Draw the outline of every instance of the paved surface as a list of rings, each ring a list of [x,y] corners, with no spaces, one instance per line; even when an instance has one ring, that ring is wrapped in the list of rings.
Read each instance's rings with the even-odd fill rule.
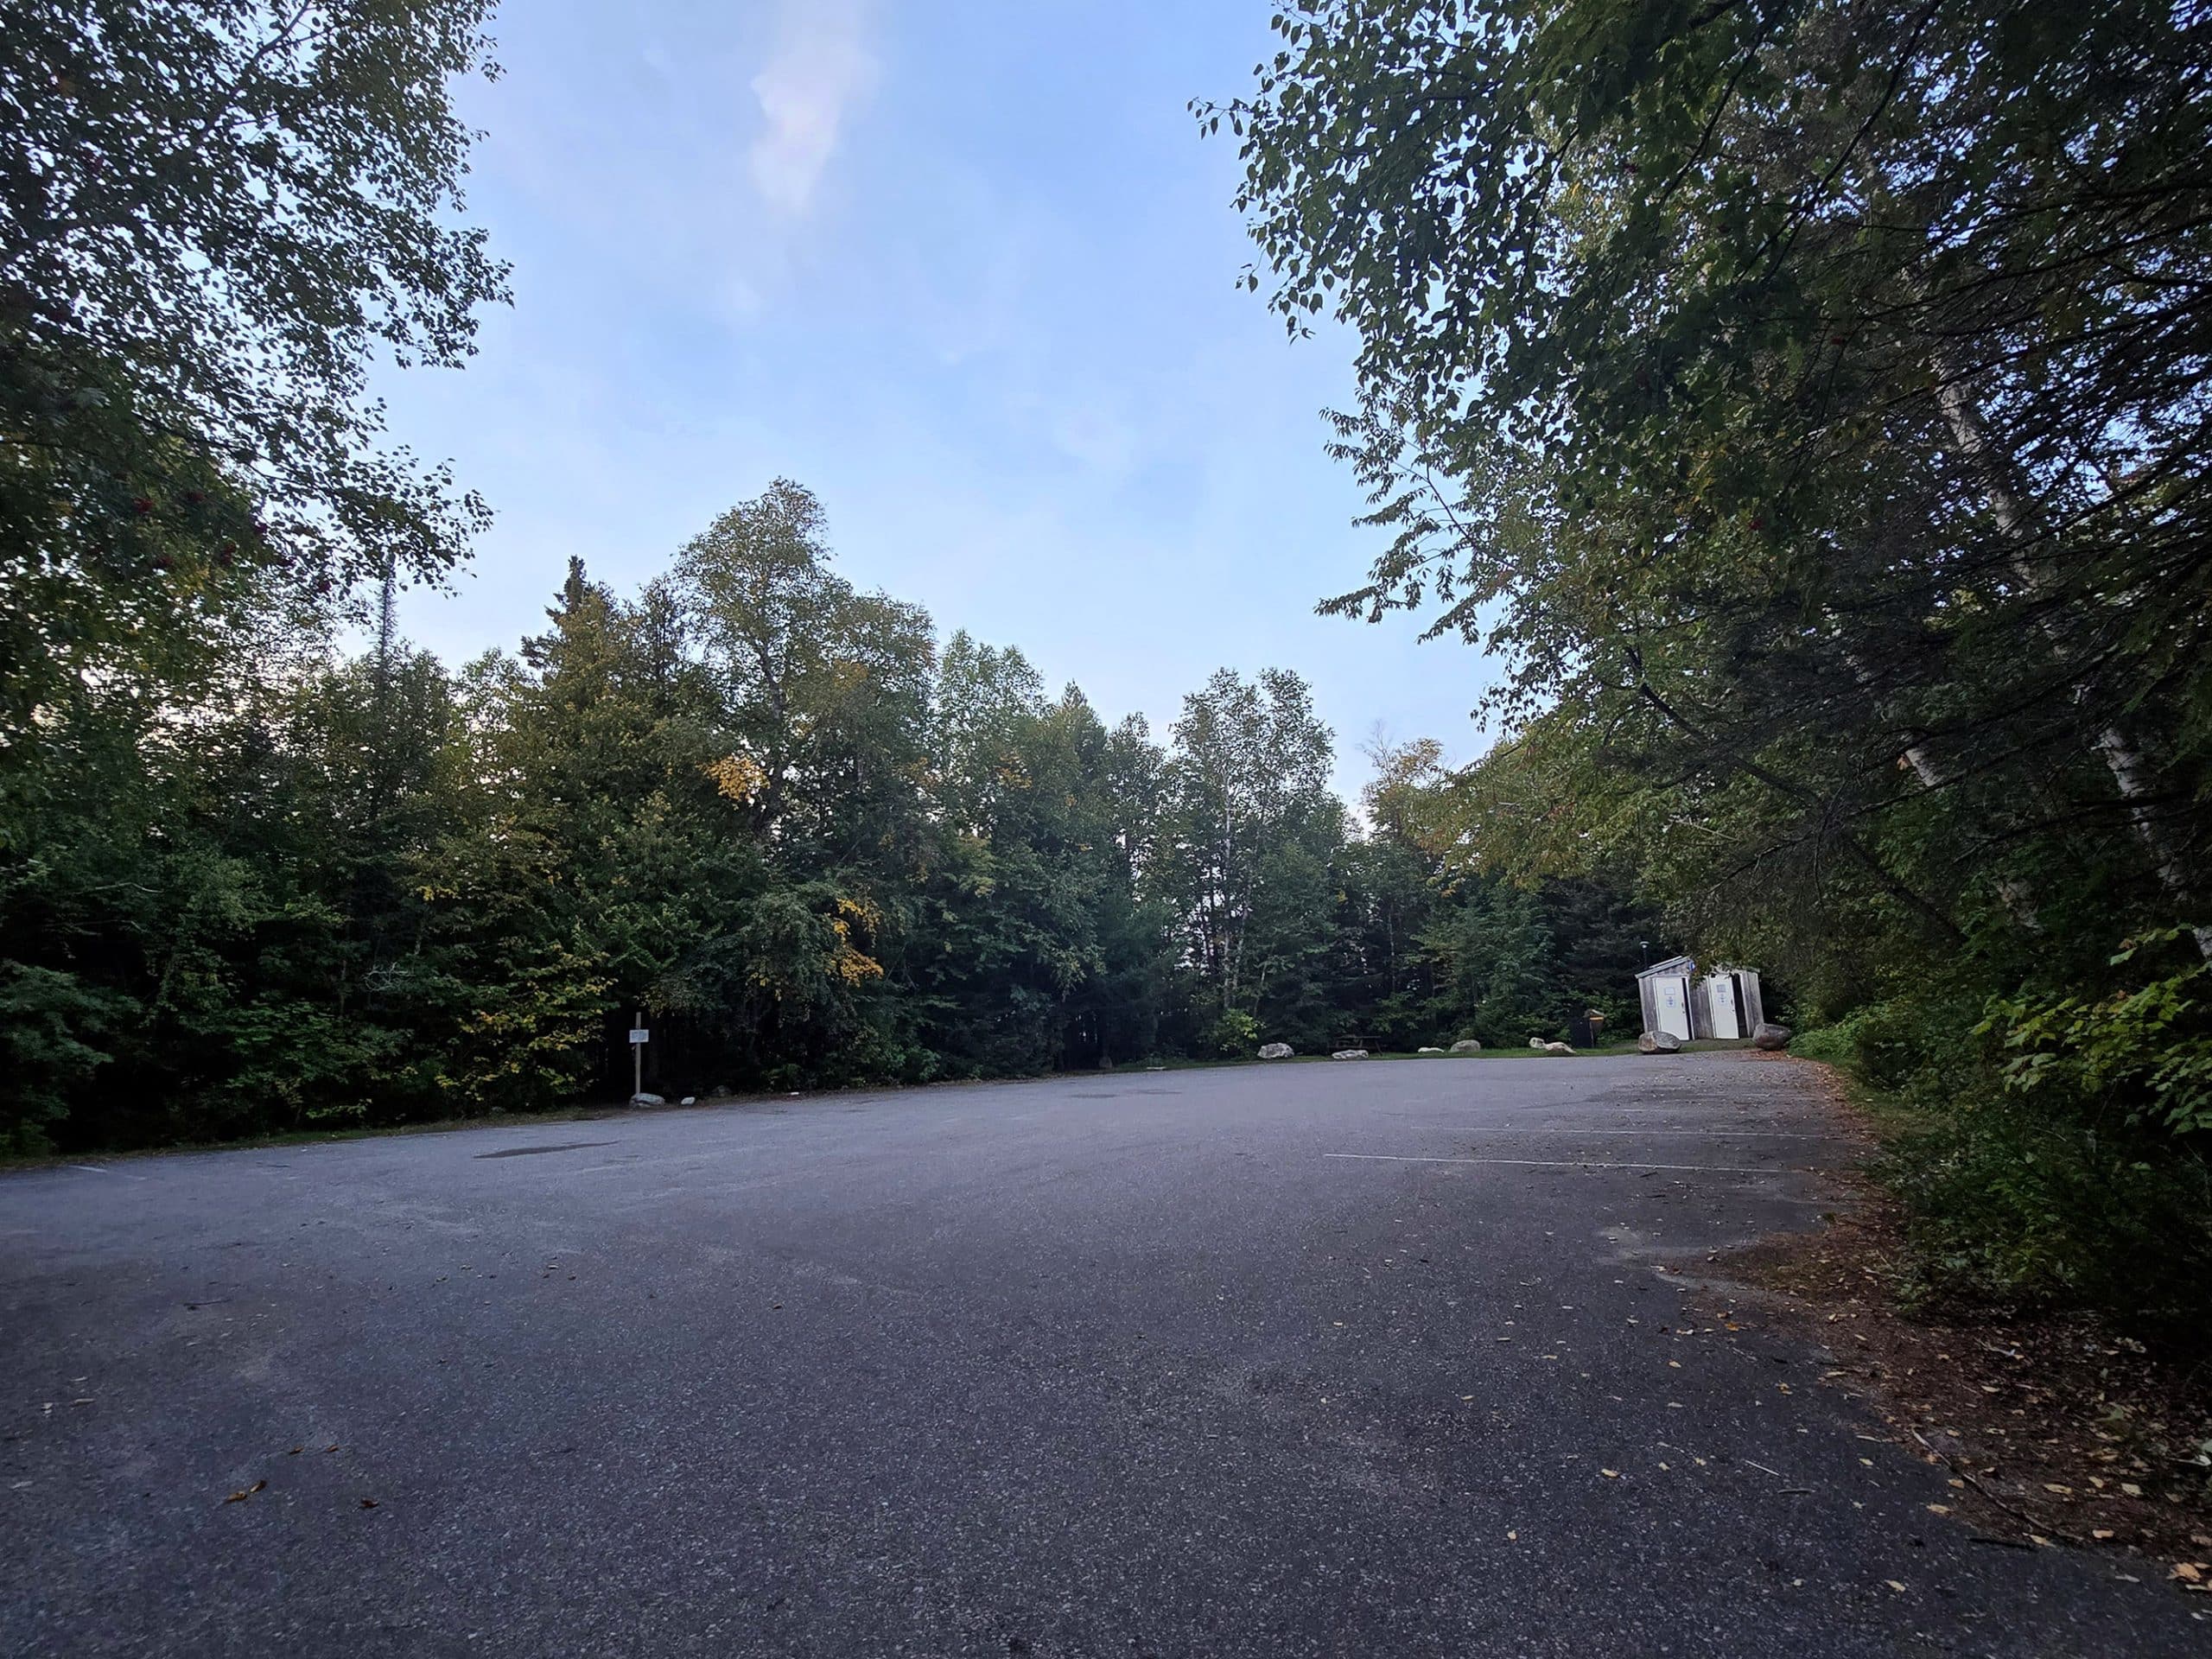
[[[1811,1166],[1845,1156],[1796,1066],[1721,1053],[1672,1058],[1506,1059],[1133,1073],[113,1163],[0,1177],[0,1651],[10,1654],[1376,1656],[2150,1655],[2212,1652],[2212,1626],[2164,1587],[2117,1582],[2115,1559],[1990,1548],[1923,1507],[1950,1494],[1819,1380],[1821,1357],[1766,1332],[1687,1329],[1676,1264],[1702,1267],[1705,1249],[1817,1217]]]

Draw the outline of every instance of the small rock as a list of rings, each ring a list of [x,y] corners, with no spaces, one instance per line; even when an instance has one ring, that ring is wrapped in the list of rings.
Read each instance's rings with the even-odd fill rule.
[[[1363,1060],[1370,1058],[1369,1052],[1363,1049],[1347,1049],[1333,1052],[1331,1056],[1332,1060],[1347,1061],[1353,1060]]]
[[[664,1098],[659,1095],[649,1092],[640,1092],[632,1096],[630,1103],[635,1106],[657,1107],[666,1104]]]
[[[1547,1040],[1539,1037],[1532,1037],[1529,1042],[1529,1048],[1535,1051],[1544,1051],[1547,1047]]]
[[[1258,1058],[1262,1060],[1274,1060],[1287,1059],[1294,1057],[1294,1051],[1291,1046],[1280,1042],[1270,1042],[1262,1046],[1257,1052]]]
[[[1440,1053],[1446,1052],[1439,1046],[1423,1046],[1417,1049],[1417,1052],[1422,1054],[1431,1054]]]
[[[1755,1027],[1751,1034],[1752,1046],[1760,1050],[1777,1051],[1785,1049],[1794,1035],[1790,1027],[1770,1022],[1762,1022]]]
[[[1455,1041],[1450,1047],[1449,1052],[1456,1054],[1480,1052],[1483,1045],[1477,1039],[1466,1039]]]
[[[1541,1045],[1546,1053],[1573,1055],[1576,1051],[1567,1043],[1550,1040]]]
[[[1638,1052],[1643,1053],[1678,1053],[1681,1048],[1681,1039],[1672,1033],[1662,1032],[1644,1032],[1637,1040]]]
[[[696,1105],[698,1097],[695,1096],[685,1096],[680,1100],[679,1104],[685,1107]]]

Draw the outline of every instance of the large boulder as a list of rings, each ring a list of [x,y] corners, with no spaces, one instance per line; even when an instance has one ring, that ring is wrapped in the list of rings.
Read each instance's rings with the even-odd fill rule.
[[[664,1097],[652,1092],[638,1092],[632,1096],[630,1103],[632,1106],[651,1107],[664,1106],[666,1103]]]
[[[1475,1053],[1481,1052],[1482,1045],[1478,1040],[1469,1039],[1459,1040],[1451,1045],[1449,1052],[1454,1054]]]
[[[1532,1036],[1529,1042],[1529,1047],[1534,1051],[1544,1051],[1547,1046],[1547,1040],[1538,1036]]]
[[[1638,1038],[1637,1044],[1638,1052],[1646,1054],[1662,1053],[1666,1054],[1681,1052],[1681,1039],[1671,1033],[1646,1031]]]
[[[1441,1047],[1431,1046],[1422,1046],[1416,1050],[1418,1054],[1433,1054],[1441,1053],[1445,1052]]]
[[[1338,1061],[1363,1060],[1370,1058],[1369,1052],[1363,1048],[1357,1048],[1337,1051],[1332,1053],[1331,1059]]]
[[[1576,1052],[1569,1044],[1559,1041],[1549,1041],[1541,1045],[1545,1052],[1552,1054],[1564,1054],[1572,1055]]]
[[[1756,1027],[1751,1035],[1754,1048],[1768,1051],[1779,1051],[1786,1048],[1794,1034],[1790,1027],[1772,1022],[1762,1022]]]
[[[1270,1042],[1261,1046],[1256,1054],[1261,1060],[1280,1060],[1294,1058],[1294,1051],[1291,1046],[1280,1042]]]

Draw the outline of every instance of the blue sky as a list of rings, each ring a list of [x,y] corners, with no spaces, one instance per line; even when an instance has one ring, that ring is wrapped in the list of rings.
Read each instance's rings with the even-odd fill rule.
[[[499,514],[454,594],[410,596],[408,632],[454,662],[536,628],[571,553],[626,592],[652,575],[720,510],[787,474],[821,495],[843,574],[928,607],[940,627],[1021,647],[1053,685],[1074,679],[1107,717],[1141,710],[1163,738],[1182,696],[1216,666],[1296,668],[1338,733],[1347,791],[1366,773],[1355,751],[1378,721],[1396,738],[1434,734],[1459,758],[1478,747],[1467,713],[1484,683],[1482,658],[1456,644],[1418,645],[1406,620],[1372,627],[1312,615],[1315,600],[1355,584],[1376,550],[1353,479],[1324,455],[1321,409],[1350,402],[1349,341],[1329,332],[1298,344],[1235,279],[1253,252],[1230,205],[1236,162],[1228,138],[1200,139],[1185,102],[1242,92],[1270,41],[1266,0],[1132,0],[1123,3],[891,0],[649,0],[617,8],[576,0],[513,0],[496,26],[503,78],[465,91],[465,114],[487,134],[476,154],[469,209],[514,266],[515,307],[491,314],[465,372],[397,375],[387,387],[395,436],[429,457],[451,459]]]

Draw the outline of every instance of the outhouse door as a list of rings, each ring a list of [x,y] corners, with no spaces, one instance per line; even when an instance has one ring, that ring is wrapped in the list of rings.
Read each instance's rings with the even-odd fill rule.
[[[1710,1020],[1713,1036],[1717,1039],[1737,1039],[1744,1034],[1738,1015],[1736,982],[1733,976],[1723,974],[1710,977],[1704,985],[1709,999]]]
[[[1659,1029],[1688,1041],[1692,1035],[1687,994],[1688,982],[1685,977],[1664,976],[1653,980],[1654,1005]]]

